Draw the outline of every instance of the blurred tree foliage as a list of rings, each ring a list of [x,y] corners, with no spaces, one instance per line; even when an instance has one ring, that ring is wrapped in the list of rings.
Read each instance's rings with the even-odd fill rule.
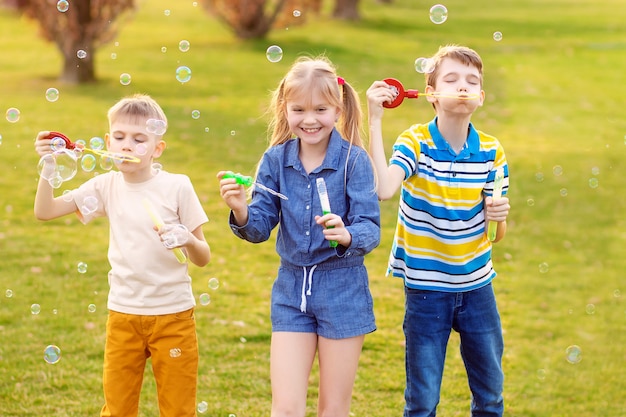
[[[41,36],[48,41],[55,43],[63,57],[63,68],[60,77],[62,81],[75,84],[92,82],[96,80],[94,60],[96,49],[114,39],[118,31],[117,20],[126,12],[134,11],[135,7],[134,0],[0,0],[6,6],[13,8],[19,13],[38,22]]]

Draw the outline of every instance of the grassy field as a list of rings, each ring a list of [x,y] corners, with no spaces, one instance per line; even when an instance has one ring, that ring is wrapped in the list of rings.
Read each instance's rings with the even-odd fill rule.
[[[298,55],[324,53],[339,67],[339,73],[363,94],[373,80],[395,76],[409,88],[423,89],[423,77],[412,68],[415,58],[432,55],[440,44],[459,43],[475,48],[485,60],[486,103],[474,116],[475,127],[497,136],[505,147],[511,171],[509,236],[493,250],[498,277],[494,281],[505,333],[506,415],[518,417],[618,417],[626,415],[624,367],[626,363],[626,200],[621,176],[626,170],[626,82],[626,13],[621,0],[448,1],[449,18],[443,25],[433,25],[427,16],[431,3],[403,0],[384,6],[373,0],[362,0],[362,20],[356,23],[335,22],[323,15],[309,17],[305,25],[275,30],[264,41],[239,41],[191,2],[141,1],[137,13],[123,23],[118,40],[97,51],[97,85],[65,86],[55,80],[63,64],[54,46],[37,38],[37,26],[0,8],[0,111],[17,107],[22,115],[16,124],[0,118],[0,343],[0,417],[97,415],[102,405],[101,375],[107,290],[107,223],[99,220],[85,228],[73,216],[41,224],[33,218],[32,207],[37,178],[37,157],[31,144],[38,130],[57,130],[77,139],[104,135],[107,109],[121,96],[136,92],[149,93],[161,103],[169,117],[168,148],[160,161],[166,170],[189,174],[211,220],[204,229],[214,254],[207,268],[191,268],[195,295],[209,293],[212,303],[196,308],[201,353],[198,400],[207,402],[206,416],[269,416],[269,294],[278,261],[272,242],[254,246],[236,239],[227,226],[228,210],[220,199],[215,174],[224,168],[251,174],[266,145],[266,109],[270,92]],[[402,413],[404,380],[402,282],[384,276],[395,221],[397,201],[381,202],[383,231],[382,245],[367,258],[379,330],[367,337],[354,391],[353,416],[398,416]],[[441,416],[468,416],[469,394],[458,347],[458,335],[452,334],[439,411]],[[429,120],[433,115],[431,105],[418,98],[386,113],[384,131],[390,148],[396,135],[410,124]],[[140,416],[158,416],[154,381],[147,365]],[[62,360],[52,365],[43,361],[43,349],[52,343],[62,348]],[[264,51],[273,43],[281,46],[285,54],[279,63],[268,62]],[[192,68],[192,79],[184,85],[175,79],[175,69],[182,64]],[[308,416],[315,415],[317,372],[312,374]],[[51,86],[60,90],[59,101],[47,102],[44,91]],[[73,188],[93,174],[82,172],[62,188]],[[583,353],[571,364],[565,352],[573,345]],[[131,85],[120,85],[120,73],[132,74]],[[186,38],[191,50],[181,53],[177,44]],[[208,280],[214,277],[220,281],[219,289],[209,289]],[[89,265],[86,274],[77,271],[79,261]],[[502,41],[492,39],[495,31],[503,33]],[[31,312],[33,303],[41,306],[38,315]]]

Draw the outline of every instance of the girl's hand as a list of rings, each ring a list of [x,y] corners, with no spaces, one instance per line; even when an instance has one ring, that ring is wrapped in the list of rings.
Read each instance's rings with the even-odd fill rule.
[[[395,99],[398,94],[397,91],[384,81],[375,81],[368,89],[366,93],[369,118],[382,118],[383,112],[383,103],[387,102],[390,103]]]
[[[485,199],[485,221],[492,221],[501,222],[506,221],[510,209],[509,200],[506,196],[495,200],[492,197],[488,196]]]
[[[246,188],[242,185],[237,183],[235,178],[229,178],[223,179],[223,177],[227,171],[219,171],[216,176],[220,181],[220,195],[231,210],[232,210],[238,225],[242,225],[247,223],[248,210]]]
[[[352,237],[348,230],[345,227],[345,225],[341,217],[332,213],[321,216],[315,216],[316,223],[324,227],[323,233],[326,240],[331,241],[335,241],[339,244],[345,247],[349,247],[351,245]]]

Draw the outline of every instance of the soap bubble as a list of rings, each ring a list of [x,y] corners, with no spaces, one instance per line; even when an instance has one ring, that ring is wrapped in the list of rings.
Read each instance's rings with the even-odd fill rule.
[[[93,313],[96,311],[96,305],[94,304],[89,304],[88,307],[88,312]]]
[[[61,149],[50,154],[42,155],[38,164],[38,172],[41,177],[49,181],[53,179],[55,183],[67,181],[73,178],[77,172],[77,159],[76,155],[73,151],[66,149]]]
[[[186,66],[179,66],[176,70],[176,78],[179,82],[184,83],[188,82],[191,78],[192,73],[190,68]]]
[[[31,312],[33,315],[37,315],[40,313],[41,309],[40,305],[35,303],[36,304],[32,304],[30,310],[31,308]]]
[[[60,12],[67,12],[69,9],[69,2],[66,0],[59,0],[57,3],[57,10]]]
[[[52,87],[47,89],[45,94],[46,98],[49,102],[54,102],[58,100],[59,98],[59,93],[58,89]]]
[[[94,170],[97,164],[95,156],[90,154],[86,154],[82,156],[81,161],[81,168],[86,172],[90,172]]]
[[[134,150],[136,154],[141,156],[146,155],[147,151],[147,145],[143,143],[140,143],[136,145],[135,150]]]
[[[20,117],[20,110],[12,107],[12,108],[7,109],[6,114],[6,120],[11,123],[15,123],[19,121]]]
[[[498,31],[497,31],[493,33],[493,39],[496,41],[501,41],[503,37],[502,33]]]
[[[299,17],[301,16],[301,12],[300,11],[296,9],[296,10],[293,11],[293,16],[295,17]]]
[[[77,57],[80,59],[85,59],[87,56],[87,52],[85,50],[79,49],[77,52]]]
[[[179,50],[182,52],[186,52],[190,49],[190,45],[189,41],[185,40],[181,40],[179,43]]]
[[[151,133],[159,136],[165,134],[165,133],[167,129],[167,125],[165,121],[164,120],[156,119],[148,119],[146,122],[146,129],[148,133]]]
[[[12,298],[13,296],[13,291],[11,289],[7,289],[5,292],[5,297],[8,298]]]
[[[83,203],[79,208],[80,212],[84,215],[88,215],[96,211],[98,207],[98,200],[96,197],[92,196],[88,196],[84,198]]]
[[[214,290],[218,289],[220,284],[218,278],[212,277],[214,278],[210,278],[208,282],[208,287],[213,290]]]
[[[100,137],[95,136],[90,139],[89,143],[89,147],[94,150],[102,150],[105,146],[105,141]]]
[[[122,73],[120,76],[120,83],[125,86],[130,84],[132,78],[130,74],[126,73]]]
[[[273,63],[275,63],[281,61],[283,56],[283,52],[282,48],[276,45],[271,45],[273,46],[268,47],[266,51],[266,56],[269,61]]]
[[[205,306],[211,303],[210,295],[206,293],[202,293],[199,297],[199,301],[201,305]]]
[[[195,119],[199,119],[200,117],[200,111],[198,110],[193,110],[191,113],[192,118]]]
[[[577,345],[572,345],[567,347],[566,352],[566,360],[570,363],[574,364],[579,363],[582,359],[582,349]]]
[[[429,73],[433,72],[434,68],[433,61],[429,58],[421,57],[416,59],[414,65],[416,72],[421,73]]]
[[[108,171],[112,169],[116,161],[112,158],[104,156],[100,156],[100,162],[99,164],[101,169]]]
[[[84,274],[87,272],[88,266],[86,263],[82,262],[78,262],[77,266],[77,270],[80,274]]]
[[[200,401],[202,402],[198,403],[197,409],[198,413],[203,414],[207,412],[208,408],[208,403],[205,401]]]
[[[50,142],[50,146],[53,152],[59,151],[66,148],[67,144],[65,140],[63,138],[59,137],[53,137]]]
[[[540,273],[547,273],[549,270],[549,264],[545,262],[543,262],[539,264],[539,269]]]
[[[175,358],[180,357],[182,353],[180,348],[173,348],[169,350],[170,356],[170,357]]]
[[[443,5],[439,4],[435,4],[437,5],[432,6],[430,10],[430,19],[433,23],[437,24],[441,24],[445,22],[446,21],[448,16],[448,12],[447,8]]]
[[[61,357],[61,350],[58,346],[54,345],[48,345],[44,350],[44,359],[47,363],[52,364],[57,364]]]

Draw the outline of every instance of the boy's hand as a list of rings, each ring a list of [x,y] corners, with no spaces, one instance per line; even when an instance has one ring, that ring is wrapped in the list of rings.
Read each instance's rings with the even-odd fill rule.
[[[494,200],[492,197],[488,196],[485,199],[485,220],[490,221],[501,222],[506,221],[510,209],[509,200],[507,197],[503,197]]]
[[[183,246],[190,240],[189,231],[185,225],[179,224],[164,224],[158,232],[160,236],[161,240],[163,244],[166,248],[171,249]]]
[[[349,247],[351,245],[352,237],[348,230],[345,227],[345,225],[341,217],[334,213],[330,213],[322,216],[316,215],[315,219],[318,224],[325,228],[323,232],[326,240],[331,241],[335,241],[339,244],[345,247]]]
[[[384,110],[382,104],[386,102],[390,103],[395,99],[399,92],[384,81],[375,81],[368,89],[366,93],[369,118],[382,118]]]
[[[35,139],[34,145],[35,149],[39,156],[41,156],[52,153],[52,149],[51,144],[52,140],[48,136],[50,135],[50,131],[40,131],[37,135]]]

